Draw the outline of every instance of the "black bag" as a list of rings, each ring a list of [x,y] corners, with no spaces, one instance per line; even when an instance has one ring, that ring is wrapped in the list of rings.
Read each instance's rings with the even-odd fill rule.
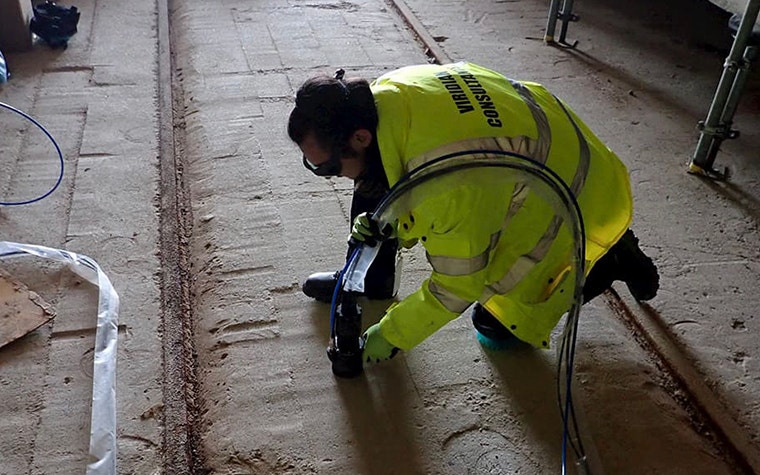
[[[66,47],[69,39],[77,32],[77,26],[80,14],[77,8],[73,6],[69,7],[60,6],[49,0],[44,3],[33,7],[34,15],[30,24],[30,28],[33,33],[41,38],[49,45],[54,48],[62,47]]]

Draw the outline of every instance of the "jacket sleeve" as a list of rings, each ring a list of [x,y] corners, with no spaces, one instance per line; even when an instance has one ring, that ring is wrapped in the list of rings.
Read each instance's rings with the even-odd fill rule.
[[[388,309],[380,323],[382,335],[391,343],[404,350],[411,349],[452,320],[462,314],[482,293],[487,271],[486,267],[468,272],[454,272],[445,274],[436,271],[434,266],[429,278],[424,281],[418,290]],[[435,259],[430,255],[467,261],[470,257],[482,254],[489,247],[491,232],[472,232],[472,224],[467,213],[456,212],[455,208],[439,201],[438,206],[449,212],[438,214],[449,218],[445,220],[436,219],[434,223],[425,218],[431,214],[425,213],[421,214],[415,213],[416,219],[402,218],[400,238],[410,237],[404,234],[404,224],[415,223],[408,227],[411,231],[426,230],[424,234],[416,233],[414,237],[419,237],[428,253],[428,260]],[[428,232],[435,228],[441,228],[447,230],[441,233]]]
[[[460,315],[477,299],[472,289],[482,287],[482,277],[479,273],[466,276],[452,277],[443,275],[433,272],[430,278],[426,279],[418,290],[389,308],[380,322],[381,335],[393,345],[403,350],[408,350],[419,344],[446,324]]]
[[[446,309],[436,297],[432,295],[428,287],[430,279],[427,279],[419,289],[401,301],[391,306],[380,321],[380,330],[383,337],[393,345],[405,351],[414,347],[459,315]]]

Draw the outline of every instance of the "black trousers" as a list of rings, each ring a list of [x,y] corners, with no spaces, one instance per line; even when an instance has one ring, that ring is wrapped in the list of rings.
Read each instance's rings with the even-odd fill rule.
[[[620,243],[616,243],[609,251],[598,260],[587,276],[585,282],[583,289],[583,303],[585,304],[605,291],[610,288],[619,275],[619,270],[614,257],[615,247]]]

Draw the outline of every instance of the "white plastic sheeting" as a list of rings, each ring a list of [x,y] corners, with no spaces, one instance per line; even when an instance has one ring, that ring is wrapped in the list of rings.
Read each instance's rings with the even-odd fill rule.
[[[96,262],[89,257],[62,250],[40,246],[0,241],[0,259],[15,257],[32,256],[57,261],[67,265],[75,273],[99,288],[99,299],[94,353],[91,425],[89,453],[91,462],[87,466],[86,475],[112,475],[116,473],[116,416],[115,393],[115,371],[117,355],[119,298],[109,279]]]

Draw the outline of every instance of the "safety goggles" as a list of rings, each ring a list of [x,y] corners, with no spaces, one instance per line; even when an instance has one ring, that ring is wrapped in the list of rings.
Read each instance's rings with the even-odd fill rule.
[[[340,159],[340,152],[334,151],[330,156],[329,160],[319,165],[313,165],[303,154],[302,160],[304,167],[316,175],[324,177],[338,176],[343,168]]]

